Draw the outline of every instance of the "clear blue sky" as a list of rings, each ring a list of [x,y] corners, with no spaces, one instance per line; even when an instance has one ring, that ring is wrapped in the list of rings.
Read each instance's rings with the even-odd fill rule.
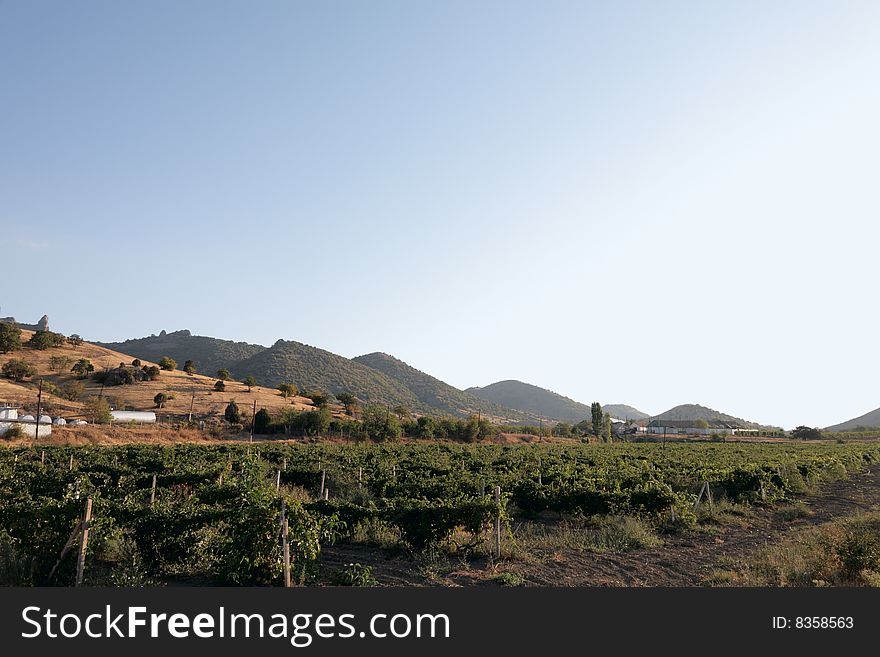
[[[0,0],[0,243],[3,253],[1,312],[31,321],[48,312],[54,330],[110,341],[182,328],[206,335],[270,344],[279,338],[299,340],[349,356],[384,350],[461,388],[516,377],[584,401],[625,402],[656,414],[677,403],[695,402],[767,423],[826,425],[880,407],[874,373],[880,369],[877,248],[880,241],[880,2],[723,2],[60,2]]]

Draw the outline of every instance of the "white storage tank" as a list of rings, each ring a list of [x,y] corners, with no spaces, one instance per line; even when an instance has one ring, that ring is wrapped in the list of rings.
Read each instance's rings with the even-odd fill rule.
[[[151,424],[156,423],[156,416],[155,412],[149,411],[110,411],[114,422],[124,423]]]

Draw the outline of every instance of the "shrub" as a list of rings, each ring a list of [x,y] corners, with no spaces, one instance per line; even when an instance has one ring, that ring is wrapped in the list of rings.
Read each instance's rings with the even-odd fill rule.
[[[331,580],[332,584],[338,586],[350,586],[365,587],[378,585],[378,580],[373,576],[371,567],[362,565],[358,563],[350,563],[345,566],[335,571]]]
[[[67,338],[67,342],[74,346],[79,346],[83,344],[84,340],[77,334],[72,334]]]
[[[2,371],[3,375],[15,381],[21,382],[34,375],[36,371],[34,367],[25,361],[20,359],[11,359],[2,366]]]
[[[155,380],[159,377],[160,373],[159,367],[152,365],[148,366],[143,366],[142,370],[150,381]]]
[[[159,362],[159,367],[163,370],[169,371],[173,370],[177,368],[177,362],[168,356],[164,356]]]
[[[225,390],[225,384],[223,380],[217,380],[214,385],[213,390],[219,392],[224,392]]]
[[[865,528],[857,527],[846,532],[843,538],[837,546],[836,551],[841,561],[843,572],[848,579],[856,579],[864,570],[877,570],[880,565],[880,542],[876,536]]]
[[[170,397],[165,393],[160,392],[155,396],[153,400],[155,404],[156,408],[163,408],[166,403]]]
[[[194,375],[196,372],[196,363],[192,360],[186,360],[183,369],[184,372],[190,375]]]
[[[217,371],[217,378],[221,381],[227,381],[231,380],[231,375],[228,369],[222,368]]]
[[[142,367],[142,363],[141,363],[140,359],[135,358],[131,363],[132,368],[133,367],[138,368]]]

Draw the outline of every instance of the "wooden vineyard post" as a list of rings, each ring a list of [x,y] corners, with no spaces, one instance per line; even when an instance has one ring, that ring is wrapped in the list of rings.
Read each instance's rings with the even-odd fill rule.
[[[709,482],[705,482],[706,492],[710,507],[714,507],[714,504],[711,489],[708,483]]]
[[[358,477],[357,482],[358,480],[358,490],[362,490],[362,467],[359,467],[358,472]]]
[[[760,483],[760,493],[762,501],[766,501],[766,492],[763,480],[761,480]]]
[[[497,512],[495,524],[495,550],[496,558],[500,559],[501,555],[501,490],[499,485],[496,485],[495,490],[495,503],[497,507]]]
[[[222,472],[219,476],[219,481],[218,486],[222,487],[223,485],[223,475]]]
[[[480,498],[485,497],[485,480],[481,480],[480,485]]]
[[[705,491],[705,482],[701,487],[696,500],[692,510],[696,510],[701,501]]]
[[[288,462],[287,457],[284,457],[283,462],[283,466],[282,468],[285,472],[287,469],[287,464]]]
[[[71,471],[73,470],[74,460],[73,454],[71,452],[69,463],[69,471]]]
[[[323,499],[326,501],[329,500],[329,487],[328,487],[324,489],[324,495]]]
[[[41,379],[39,383],[37,410],[36,422],[35,427],[35,434],[34,438],[35,442],[39,439],[39,435],[40,423],[42,412],[42,400],[43,380]]]
[[[253,403],[253,407],[251,427],[250,434],[250,442],[253,442],[255,425],[256,405],[257,405],[256,398]]]
[[[41,455],[41,467],[45,468],[45,450],[42,450]]]
[[[150,507],[154,506],[155,502],[157,485],[157,476],[158,475],[154,474],[152,480],[151,492],[150,501]]]
[[[319,494],[319,499],[326,499],[325,494],[325,487],[326,471],[321,469],[321,480]]]
[[[281,474],[281,470],[278,470],[276,480],[276,491],[280,491]]]
[[[92,499],[90,496],[86,501],[85,509],[81,529],[80,542],[77,562],[76,585],[78,587],[82,585],[84,568],[87,548],[89,535],[89,527],[91,519],[92,507]]]
[[[286,501],[282,499],[282,509],[281,513],[282,517],[282,538],[284,587],[288,588],[292,587],[291,580],[290,555],[289,538],[289,530],[286,505]]]

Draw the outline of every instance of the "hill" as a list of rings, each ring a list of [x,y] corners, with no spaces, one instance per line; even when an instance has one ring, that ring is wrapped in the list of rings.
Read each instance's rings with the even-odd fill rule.
[[[715,410],[710,408],[695,404],[685,404],[677,406],[662,413],[656,416],[651,416],[651,420],[696,420],[703,419],[709,421],[719,421],[737,425],[742,428],[764,428],[760,424],[741,419]]]
[[[578,402],[549,390],[515,380],[507,380],[494,383],[484,387],[474,387],[466,389],[465,392],[496,404],[538,417],[574,423],[590,418],[590,406]]]
[[[623,404],[609,404],[607,405],[603,405],[603,410],[614,418],[625,420],[631,420],[635,421],[650,418],[649,414],[643,412],[631,406]]]
[[[191,405],[195,414],[204,417],[221,416],[230,400],[236,400],[243,409],[247,409],[256,400],[258,408],[264,408],[274,413],[292,405],[300,409],[312,408],[310,400],[300,397],[285,399],[274,389],[255,386],[250,392],[244,384],[228,381],[224,393],[213,390],[216,379],[207,376],[189,375],[179,370],[161,372],[157,379],[126,385],[108,386],[101,391],[102,385],[91,378],[79,380],[70,372],[72,363],[82,358],[89,359],[97,371],[117,367],[122,363],[131,363],[136,356],[86,342],[79,345],[68,344],[40,351],[25,346],[11,353],[0,355],[0,366],[12,358],[24,360],[35,368],[36,374],[20,384],[0,376],[0,400],[36,407],[38,380],[43,379],[46,383],[43,398],[47,413],[67,418],[82,417],[86,400],[102,393],[115,409],[153,410],[160,413],[181,416],[189,413]],[[73,401],[60,394],[64,387],[79,382],[85,387]],[[174,397],[160,410],[154,408],[154,397],[161,392]],[[26,342],[32,336],[30,331],[22,331],[22,340]],[[141,358],[143,365],[156,364],[149,359]]]
[[[862,427],[871,428],[880,427],[880,407],[866,414],[850,420],[826,428],[825,431],[835,432],[840,431],[852,431]]]
[[[383,373],[364,364],[319,348],[293,341],[278,340],[273,346],[229,367],[237,379],[251,374],[263,384],[275,386],[282,382],[293,383],[302,390],[324,390],[333,393],[348,392],[365,402],[389,405],[403,405],[411,410],[419,412],[434,412],[433,408],[419,400],[406,386]]]
[[[394,357],[384,353],[376,352],[356,357],[353,360],[380,372],[400,383],[413,393],[420,402],[438,411],[456,416],[466,416],[479,413],[488,418],[500,421],[516,423],[535,423],[535,418],[527,413],[508,408],[461,390],[421,371]]]
[[[181,365],[187,360],[194,360],[199,372],[212,377],[221,368],[231,369],[234,364],[266,350],[265,346],[219,339],[205,336],[193,336],[189,330],[181,330],[168,333],[163,330],[160,334],[118,342],[95,343],[100,346],[137,357],[143,360],[159,361],[163,356],[169,356]]]

